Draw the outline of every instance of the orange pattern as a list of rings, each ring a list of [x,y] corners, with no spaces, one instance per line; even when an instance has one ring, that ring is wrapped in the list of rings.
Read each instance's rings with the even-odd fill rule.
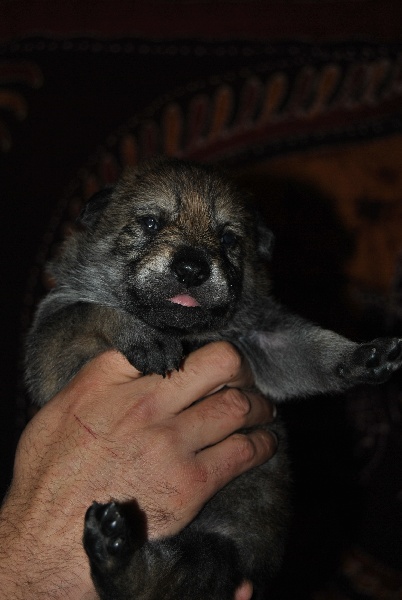
[[[362,289],[372,289],[386,295],[390,290],[394,277],[396,258],[402,250],[402,135],[395,135],[384,139],[362,143],[292,154],[282,158],[273,159],[259,165],[255,170],[298,180],[310,184],[332,200],[347,230],[353,234],[355,241],[355,250],[346,267],[346,273],[354,285]]]

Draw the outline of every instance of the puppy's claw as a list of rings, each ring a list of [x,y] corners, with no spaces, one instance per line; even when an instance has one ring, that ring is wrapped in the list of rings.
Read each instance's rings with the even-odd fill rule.
[[[183,350],[181,342],[177,338],[161,337],[155,340],[144,340],[133,348],[125,351],[124,353],[129,362],[144,375],[153,373],[166,377],[172,370],[179,369],[182,360]]]
[[[180,372],[181,366],[182,368],[183,361],[185,357],[183,355],[177,362],[174,368],[177,372]]]
[[[380,363],[380,358],[378,350],[376,347],[373,347],[369,349],[366,364],[367,369],[378,367]]]

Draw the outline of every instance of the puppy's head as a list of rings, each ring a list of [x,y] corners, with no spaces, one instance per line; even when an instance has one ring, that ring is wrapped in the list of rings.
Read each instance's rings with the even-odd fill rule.
[[[102,280],[107,279],[121,307],[154,326],[165,329],[172,328],[190,332],[206,331],[223,326],[234,312],[241,297],[244,286],[253,282],[255,266],[261,256],[268,254],[271,238],[270,233],[257,225],[251,214],[247,212],[236,188],[228,181],[209,168],[174,160],[159,160],[145,165],[139,170],[126,174],[113,190],[102,192],[86,205],[81,218],[86,230],[84,235],[86,247],[91,249],[92,262],[96,261],[98,271],[103,271]]]

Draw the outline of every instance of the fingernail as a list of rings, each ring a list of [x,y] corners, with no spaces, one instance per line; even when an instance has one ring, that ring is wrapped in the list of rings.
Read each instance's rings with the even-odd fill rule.
[[[275,450],[278,446],[279,441],[276,432],[275,432],[269,428],[260,429],[260,430],[264,438],[268,441],[269,447],[274,446]],[[273,439],[273,443],[272,445],[272,441]]]
[[[265,431],[265,435],[269,434],[266,438],[267,440],[269,451],[269,458],[272,458],[276,453],[278,448],[279,442],[278,437],[276,433],[270,429]]]
[[[272,437],[274,440],[275,444],[275,448],[277,448],[279,444],[279,440],[277,435],[275,431],[270,430],[270,433]]]

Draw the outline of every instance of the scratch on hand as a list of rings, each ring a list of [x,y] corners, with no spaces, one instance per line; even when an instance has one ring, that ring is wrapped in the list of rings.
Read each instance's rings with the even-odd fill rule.
[[[88,426],[84,424],[80,418],[75,414],[74,413],[74,417],[83,428],[91,435],[96,439],[98,439],[98,437],[96,433]]]
[[[93,429],[92,429],[87,425],[75,414],[74,413],[74,417],[81,427],[83,427],[94,439],[98,440],[99,436],[97,435]],[[108,447],[106,449],[117,459],[119,455],[112,448]]]

